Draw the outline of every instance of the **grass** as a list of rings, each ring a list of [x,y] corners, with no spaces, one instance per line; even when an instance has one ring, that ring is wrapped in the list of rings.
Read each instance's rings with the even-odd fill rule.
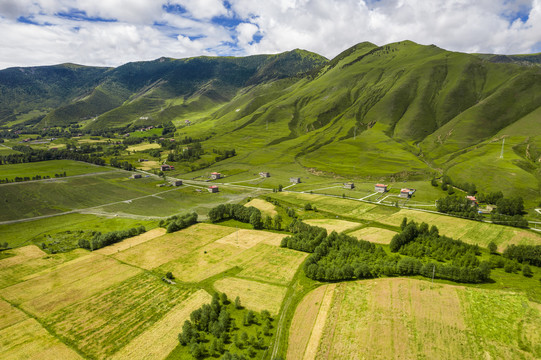
[[[510,358],[536,358],[539,354],[539,328],[541,317],[538,309],[520,294],[430,283],[425,281],[398,278],[342,283],[334,288],[330,310],[319,304],[324,301],[321,294],[328,290],[318,289],[299,305],[296,312],[294,326],[290,331],[291,338],[301,329],[313,329],[311,337],[315,334],[320,314],[324,317],[324,327],[320,341],[316,342],[315,359],[323,358],[334,359],[351,358],[360,353],[369,358],[381,357],[386,358],[481,358],[485,356]],[[291,352],[297,354],[297,359],[314,353],[314,346],[304,347],[307,343],[306,335],[299,345],[290,341]],[[328,288],[336,285],[326,285],[322,288]]]
[[[80,175],[106,171],[115,171],[114,168],[98,166],[82,162],[70,160],[52,160],[48,161],[43,161],[30,163],[1,165],[2,173],[0,178],[12,180],[16,177],[32,177],[39,175],[43,177],[48,176],[55,178],[54,174],[63,174],[65,171],[67,176]]]
[[[191,313],[203,305],[211,301],[211,296],[203,290],[199,290],[171,309],[168,313],[155,323],[146,331],[142,333],[113,355],[110,359],[117,360],[153,359],[160,360],[166,358],[175,348],[178,344],[178,333],[181,325],[184,321],[189,319]]]
[[[310,225],[321,227],[326,229],[329,233],[335,231],[339,233],[360,226],[359,223],[349,221],[333,219],[309,219],[304,222]]]
[[[372,227],[367,227],[348,233],[349,236],[353,236],[357,238],[375,243],[382,244],[389,244],[396,232],[389,230],[380,228]]]
[[[59,216],[26,222],[4,225],[0,225],[0,233],[2,236],[2,241],[8,242],[11,247],[18,247],[33,244],[40,246],[44,243],[48,246],[45,250],[58,249],[64,251],[77,247],[77,243],[81,235],[87,235],[93,232],[105,232],[129,229],[133,227],[145,226],[147,230],[156,226],[156,222],[151,220],[141,220],[118,217],[104,217],[86,214],[68,214]]]
[[[243,306],[249,309],[257,311],[268,310],[273,316],[278,314],[283,300],[286,293],[287,288],[280,286],[263,283],[239,278],[229,277],[217,281],[213,284],[217,291],[226,292],[230,298],[234,298],[238,295],[241,299]]]
[[[244,205],[247,206],[252,206],[260,210],[261,210],[263,216],[267,215],[268,216],[273,217],[279,213],[276,210],[274,205],[264,200],[260,199],[253,199]]]
[[[54,313],[47,317],[45,321],[55,332],[77,344],[77,348],[88,357],[108,358],[135,338],[149,329],[179,304],[188,298],[193,291],[168,285],[156,277],[147,273],[141,273],[140,275],[113,286],[103,289],[92,296]]]

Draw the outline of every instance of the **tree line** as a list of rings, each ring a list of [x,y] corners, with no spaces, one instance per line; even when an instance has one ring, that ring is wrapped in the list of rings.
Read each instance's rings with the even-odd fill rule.
[[[197,223],[198,217],[197,213],[193,212],[182,215],[176,215],[168,218],[164,220],[160,220],[159,225],[161,227],[166,228],[167,233],[174,232],[185,228]]]
[[[511,244],[504,250],[503,255],[505,258],[518,261],[520,263],[526,263],[537,266],[541,266],[541,245],[517,245]]]
[[[406,223],[401,232],[394,237],[391,249],[396,254],[387,254],[381,246],[343,234],[332,233],[328,235],[319,228],[298,222],[289,228],[294,234],[282,240],[281,246],[302,251],[311,252],[304,265],[304,270],[308,278],[323,281],[335,281],[381,277],[379,276],[417,275],[428,277],[435,277],[459,282],[476,283],[487,281],[490,276],[490,264],[486,262],[480,262],[476,256],[479,248],[445,237],[440,237],[438,230],[435,226],[429,229],[427,224],[419,226],[414,222]],[[442,262],[448,260],[453,253],[457,257],[452,263]],[[409,256],[402,256],[396,252],[403,250]],[[429,245],[432,240],[436,243]]]
[[[247,207],[239,204],[220,204],[209,211],[208,216],[209,220],[214,223],[229,219],[233,219],[245,223],[250,223],[254,229],[282,230],[282,218],[280,214],[275,215],[273,219],[268,215],[263,218],[260,210],[252,206]]]
[[[65,149],[52,149],[46,150],[38,149],[34,149],[29,146],[23,145],[15,145],[12,150],[20,151],[20,154],[11,154],[0,156],[0,165],[9,164],[27,163],[51,160],[59,160],[63,159],[80,161],[100,165],[105,165],[105,160],[98,156],[86,154]]]
[[[146,230],[144,226],[139,226],[141,227],[135,228],[135,227],[128,230],[123,230],[108,232],[103,234],[100,232],[96,233],[90,241],[85,239],[80,239],[78,243],[79,247],[90,250],[95,250],[121,241],[127,238],[131,237],[136,236],[145,232]]]

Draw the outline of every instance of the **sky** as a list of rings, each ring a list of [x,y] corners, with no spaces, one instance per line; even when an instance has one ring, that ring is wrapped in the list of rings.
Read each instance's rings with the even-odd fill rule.
[[[330,59],[359,42],[367,41],[381,45],[403,40],[411,40],[424,45],[433,44],[448,50],[474,53],[519,54],[541,52],[541,0],[225,0],[0,0],[0,68],[59,64],[67,62],[95,66],[116,66],[133,61],[152,60],[161,57],[183,58],[203,55],[214,56],[240,56],[277,53],[298,48],[315,52]]]

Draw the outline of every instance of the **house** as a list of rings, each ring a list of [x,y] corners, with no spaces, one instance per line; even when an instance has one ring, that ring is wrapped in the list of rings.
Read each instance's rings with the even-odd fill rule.
[[[182,180],[175,180],[170,183],[174,186],[179,186],[183,185],[183,184]]]
[[[296,184],[301,183],[301,181],[300,177],[291,177],[290,180],[291,183]]]
[[[261,172],[258,174],[262,177],[266,178],[270,177],[270,173],[268,172]]]
[[[413,194],[416,190],[414,189],[410,189],[404,188],[406,189],[401,189],[399,196],[399,197],[404,198],[410,199]]]
[[[384,193],[388,191],[387,189],[387,185],[381,184],[376,184],[375,187],[375,191],[378,192]]]
[[[355,187],[353,182],[350,183],[344,183],[343,186],[345,189],[354,189]]]
[[[169,171],[171,170],[171,166],[167,164],[163,164],[162,166],[161,164],[161,171]]]
[[[474,206],[478,206],[478,204],[477,200],[475,196],[466,196],[466,199],[471,203],[469,204],[473,207]]]
[[[211,185],[213,186],[209,186],[208,191],[212,193],[216,193],[219,192],[219,189],[217,185]]]
[[[216,180],[216,179],[220,179],[222,177],[221,173],[216,172],[212,172],[214,173],[211,173],[211,179]]]
[[[142,178],[142,175],[140,174],[135,173],[137,174],[132,174],[131,178],[134,179],[138,179]]]

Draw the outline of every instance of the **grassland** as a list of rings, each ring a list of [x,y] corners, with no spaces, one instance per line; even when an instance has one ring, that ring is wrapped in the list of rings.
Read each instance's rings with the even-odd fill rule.
[[[396,232],[389,230],[380,228],[370,227],[367,227],[354,231],[348,233],[348,235],[356,237],[359,239],[381,244],[389,244]]]
[[[450,359],[463,358],[481,358],[485,357],[515,359],[533,359],[540,355],[538,328],[541,324],[541,316],[537,307],[520,294],[476,289],[430,283],[412,279],[381,279],[372,281],[341,283],[333,290],[332,303],[329,310],[324,306],[323,294],[328,290],[317,290],[298,306],[290,332],[290,348],[288,358],[329,359],[358,358],[360,353],[367,358],[399,358],[403,359],[434,358]],[[321,313],[325,319],[322,335],[316,346],[318,351],[308,345],[317,330]],[[308,329],[314,329],[309,341],[306,336],[298,342],[294,342],[299,333]]]
[[[56,174],[63,174],[65,171],[67,176],[81,175],[107,171],[117,171],[116,169],[108,167],[104,167],[71,160],[52,160],[48,161],[34,162],[30,164],[26,163],[20,164],[16,164],[2,165],[1,170],[2,168],[1,178],[12,180],[16,177],[32,177],[39,175],[42,177],[49,176],[54,179]]]
[[[267,215],[271,217],[277,216],[277,212],[274,205],[264,200],[260,199],[252,199],[252,200],[245,204],[245,206],[252,206],[258,209],[262,212],[263,215]]]
[[[324,228],[329,232],[335,231],[339,233],[348,230],[352,229],[356,227],[361,226],[361,224],[354,222],[342,220],[332,219],[310,219],[305,221],[307,224]]]

